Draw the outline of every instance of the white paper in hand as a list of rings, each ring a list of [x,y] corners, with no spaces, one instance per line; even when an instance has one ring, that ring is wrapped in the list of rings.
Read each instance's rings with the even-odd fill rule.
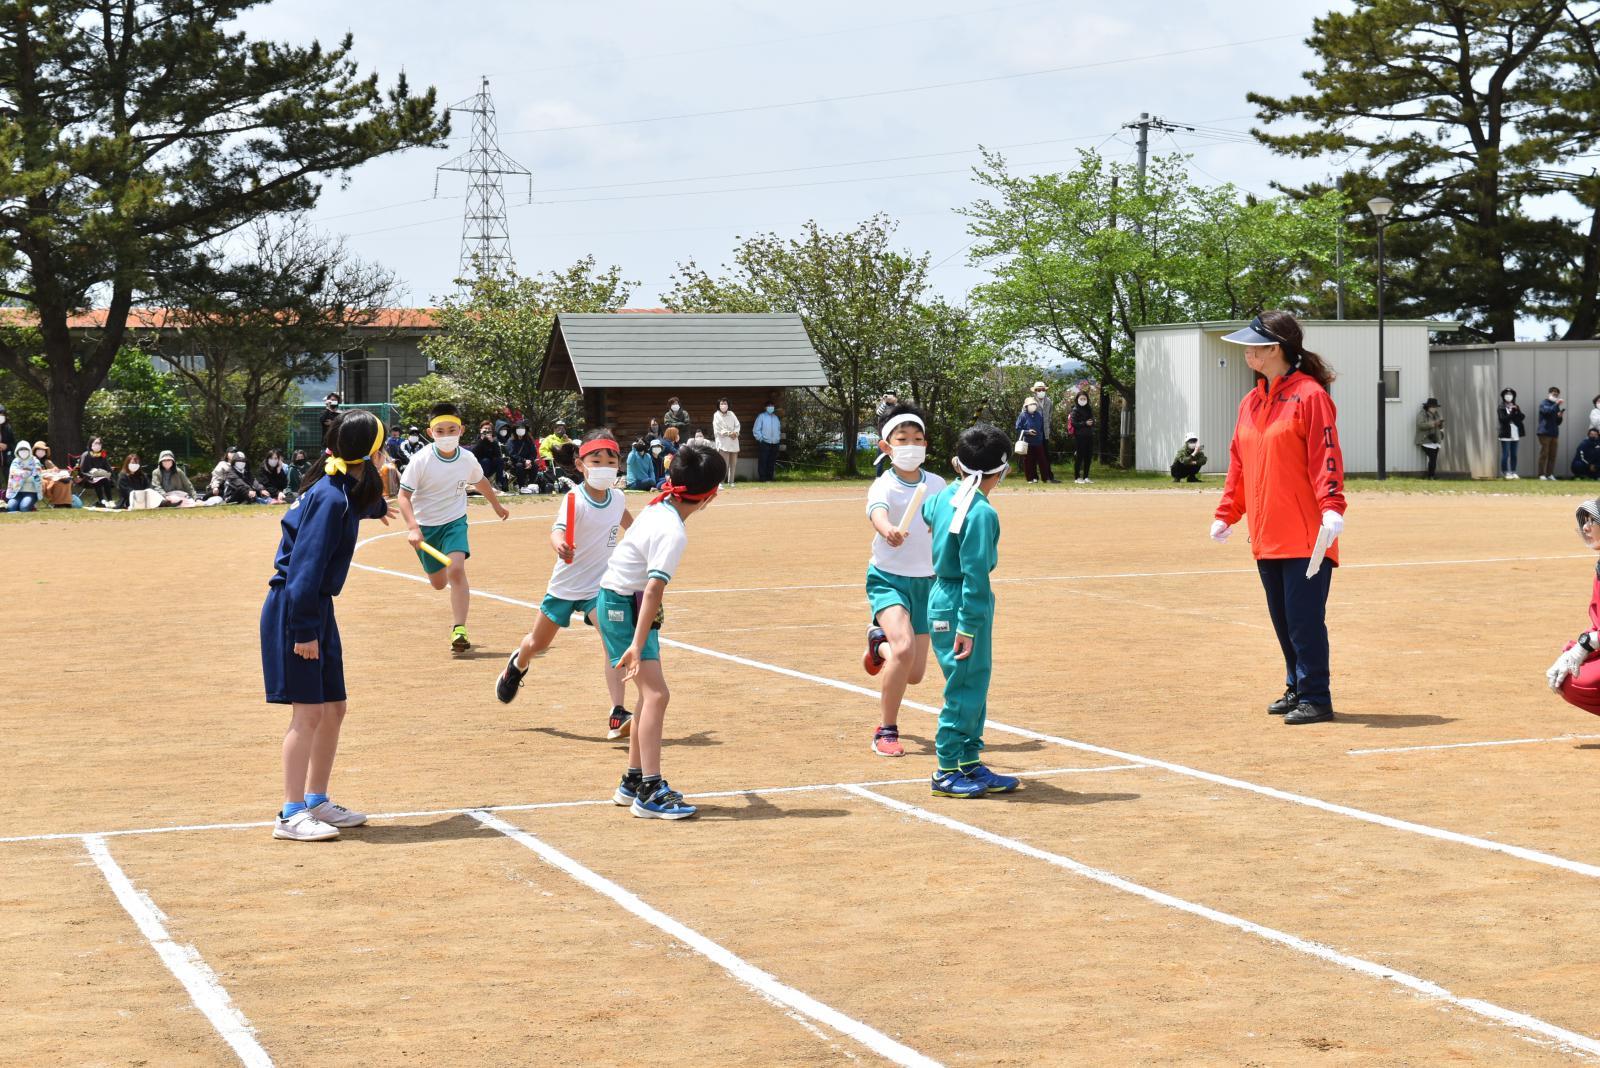
[[[1306,572],[1306,578],[1310,579],[1317,575],[1323,563],[1327,551],[1333,540],[1327,527],[1321,525]]]

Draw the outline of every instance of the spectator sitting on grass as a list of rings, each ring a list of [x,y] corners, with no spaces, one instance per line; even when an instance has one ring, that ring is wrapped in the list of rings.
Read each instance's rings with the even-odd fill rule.
[[[1174,482],[1185,481],[1193,483],[1200,482],[1199,473],[1208,461],[1196,434],[1191,434],[1186,437],[1185,443],[1179,450],[1169,470]]]
[[[89,448],[80,456],[78,463],[79,478],[86,492],[93,489],[97,497],[98,507],[115,508],[114,494],[115,488],[113,471],[115,466],[104,446],[102,437],[96,436],[91,439]]]
[[[581,487],[585,480],[584,475],[577,468],[578,445],[570,440],[557,445],[552,451],[551,464],[553,481],[551,492],[565,494]]]
[[[139,455],[135,452],[127,455],[119,471],[117,480],[119,509],[128,510],[136,508],[159,507],[157,502],[152,496],[150,473],[144,469]]]
[[[286,469],[288,480],[288,488],[298,494],[301,482],[308,470],[308,460],[304,449],[296,449],[291,460]]]
[[[247,458],[243,451],[234,449],[229,451],[213,471],[211,481],[211,492],[227,504],[272,504],[272,499],[263,486],[250,477]]]
[[[679,430],[680,438],[688,432],[692,420],[688,412],[680,405],[678,396],[669,398],[669,407],[663,418],[663,422],[666,429],[670,430],[675,428]]]
[[[509,463],[511,473],[521,493],[527,494],[536,492],[534,486],[538,473],[538,460],[537,449],[530,437],[526,424],[516,424],[509,449]]]
[[[188,476],[176,463],[174,454],[168,450],[160,453],[157,467],[152,480],[152,487],[162,495],[161,507],[192,507],[201,504]]]
[[[647,444],[642,438],[634,441],[627,458],[627,489],[634,491],[652,491],[656,489],[659,480],[656,474],[655,464]]]
[[[261,468],[257,471],[256,480],[273,498],[274,503],[289,503],[295,498],[288,486],[288,474],[281,450],[274,448],[269,453]]]
[[[564,420],[557,419],[551,434],[546,435],[538,444],[538,457],[548,463],[554,461],[556,450],[562,446],[571,443],[571,439],[567,435],[567,426]]]
[[[33,454],[32,446],[24,440],[17,444],[7,480],[7,496],[6,511],[11,512],[36,512],[36,504],[42,493],[42,483],[39,463]]]
[[[1578,478],[1591,480],[1600,479],[1600,428],[1590,427],[1586,439],[1579,444],[1570,466],[1573,475]]]
[[[48,444],[41,439],[33,444],[33,454],[39,464],[42,493],[42,502],[58,508],[70,508],[75,506],[71,483],[71,472],[58,466],[53,462]]]

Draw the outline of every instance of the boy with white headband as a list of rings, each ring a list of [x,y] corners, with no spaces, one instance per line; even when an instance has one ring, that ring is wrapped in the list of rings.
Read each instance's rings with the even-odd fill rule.
[[[621,449],[608,428],[589,430],[581,445],[564,444],[556,450],[575,450],[574,464],[584,477],[584,485],[563,496],[549,537],[556,561],[533,628],[508,660],[496,683],[496,695],[503,704],[515,699],[534,658],[546,650],[575,613],[592,625],[600,583],[613,551],[632,522],[622,491],[616,488]],[[612,704],[607,737],[614,740],[629,735],[632,715],[624,706],[624,687],[620,674],[606,656],[605,677]],[[570,537],[567,516],[573,516]]]
[[[881,693],[881,721],[870,744],[873,754],[898,758],[905,753],[898,737],[898,713],[908,685],[920,683],[925,674],[930,646],[928,600],[933,584],[932,542],[921,504],[939,495],[947,485],[941,477],[921,470],[926,457],[926,427],[921,412],[909,405],[897,404],[885,410],[880,429],[879,451],[890,463],[868,490],[867,516],[876,533],[866,577],[866,590],[872,616],[863,663],[869,675],[883,674]]]
[[[1600,647],[1600,564],[1597,563],[1589,608],[1589,627],[1570,643],[1545,674],[1549,688],[1575,707],[1595,715],[1600,715],[1600,659],[1596,659],[1596,652]],[[1578,534],[1588,548],[1600,552],[1600,499],[1582,502],[1576,513]]]
[[[980,762],[992,665],[994,598],[989,575],[998,563],[999,518],[987,497],[1005,476],[1012,443],[1006,434],[993,425],[979,424],[961,433],[952,467],[963,479],[923,506],[924,516],[932,530],[932,554],[936,577],[929,604],[932,646],[947,681],[935,739],[938,768],[931,781],[933,795],[968,798],[1016,791],[1019,779],[994,773]]]
[[[459,446],[464,424],[456,405],[441,401],[430,408],[428,432],[433,444],[414,453],[401,476],[398,508],[409,529],[407,541],[413,547],[433,589],[440,590],[450,586],[453,617],[450,648],[459,654],[472,648],[465,629],[471,593],[464,565],[470,554],[466,516],[468,487],[474,488],[490,502],[501,521],[509,517],[474,453]],[[450,560],[448,567],[421,548],[424,543]]]

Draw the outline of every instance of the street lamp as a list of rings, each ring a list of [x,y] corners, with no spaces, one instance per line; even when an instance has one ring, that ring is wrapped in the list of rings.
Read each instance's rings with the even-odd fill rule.
[[[1377,296],[1378,334],[1377,419],[1377,479],[1386,481],[1386,393],[1384,373],[1384,326],[1385,312],[1384,305],[1385,283],[1384,238],[1388,218],[1394,207],[1394,201],[1381,195],[1368,200],[1368,207],[1377,221],[1377,265],[1378,269]]]

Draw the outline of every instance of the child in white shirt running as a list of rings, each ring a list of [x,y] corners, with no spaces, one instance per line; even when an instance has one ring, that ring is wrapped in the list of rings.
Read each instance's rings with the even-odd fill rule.
[[[620,669],[623,679],[636,679],[639,691],[638,713],[630,737],[628,766],[612,800],[629,808],[635,817],[675,820],[693,816],[697,810],[666,784],[661,772],[661,737],[669,695],[660,658],[659,631],[663,596],[687,544],[685,521],[713,500],[726,474],[726,463],[708,442],[690,442],[675,455],[664,490],[641,513],[611,557],[601,583],[596,616],[610,662]]]
[[[549,541],[557,559],[532,630],[526,634],[497,679],[496,695],[503,704],[514,700],[534,657],[546,650],[575,613],[592,625],[601,580],[614,549],[633,522],[621,490],[616,488],[621,451],[610,430],[601,427],[587,432],[581,445],[567,443],[555,449],[562,466],[575,466],[584,478],[583,487],[569,491],[559,503]],[[606,656],[605,675],[612,704],[607,737],[614,740],[629,735],[632,715],[624,706],[625,690],[621,675]],[[573,514],[572,545],[568,544],[568,509]]]
[[[946,487],[945,479],[921,469],[926,457],[927,434],[922,412],[909,405],[899,404],[885,411],[880,428],[879,449],[891,462],[869,489],[867,515],[876,533],[865,584],[873,620],[868,631],[864,667],[871,676],[881,673],[881,721],[870,744],[873,754],[897,758],[905,754],[898,735],[898,713],[908,685],[920,683],[925,676],[930,648],[929,598],[934,582],[931,534],[918,502],[933,501]],[[899,528],[915,502],[917,508],[906,531]]]
[[[467,488],[474,488],[488,500],[501,520],[510,517],[473,453],[459,446],[464,426],[457,406],[444,401],[431,407],[428,431],[433,443],[412,455],[402,476],[397,506],[409,529],[408,542],[415,551],[433,589],[450,588],[453,619],[451,649],[459,654],[472,648],[466,630],[470,591],[464,563],[470,554],[467,526]],[[421,548],[424,542],[449,559],[449,565],[443,564]]]

